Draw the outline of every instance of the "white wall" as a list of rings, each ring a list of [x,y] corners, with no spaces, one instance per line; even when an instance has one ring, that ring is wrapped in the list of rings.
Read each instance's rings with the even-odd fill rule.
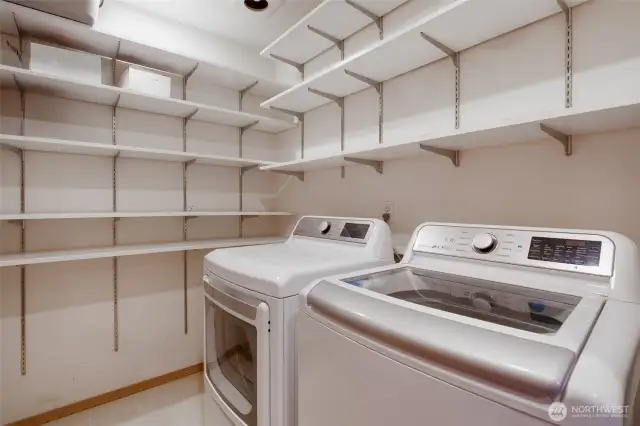
[[[306,173],[304,184],[290,177],[278,198],[278,209],[292,209],[298,213],[381,217],[386,202],[394,205],[391,223],[392,230],[406,234],[423,221],[442,221],[615,230],[627,234],[640,244],[640,229],[636,223],[640,213],[640,202],[634,196],[640,172],[639,129],[574,137],[574,156],[565,158],[561,145],[541,133],[541,141],[503,147],[500,140],[491,141],[495,147],[461,151],[461,167],[455,169],[448,159],[424,152],[410,159],[385,162],[383,176],[364,166],[348,166],[343,180],[338,169]],[[504,121],[525,119],[564,110],[564,15],[558,14],[542,21],[461,52],[461,130],[497,125]],[[599,107],[640,97],[640,45],[631,41],[640,39],[640,2],[596,1],[574,8],[573,103],[576,108]],[[454,75],[451,60],[444,59],[384,83],[384,144],[391,144],[419,140],[430,135],[454,130]],[[348,97],[345,102],[345,149],[372,147],[378,144],[377,95],[372,88]],[[340,110],[335,104],[329,104],[305,114],[305,158],[340,152]],[[279,142],[291,152],[290,159],[300,158],[300,129],[295,129],[282,134]],[[368,42],[376,41],[374,33]]]
[[[20,268],[0,268],[0,352],[2,425],[32,415],[176,370],[202,361],[202,260],[206,251],[188,253],[188,334],[184,335],[183,284],[183,253],[171,253],[119,258],[118,265],[119,323],[119,352],[113,351],[113,259],[34,265],[26,267],[26,350],[27,376],[20,375]],[[37,152],[26,152],[26,212],[96,212],[112,210],[112,158]],[[26,135],[60,138],[107,144],[111,144],[111,107],[29,93],[26,97]],[[122,211],[183,210],[182,164],[121,158],[117,160],[117,209]],[[50,221],[26,221],[26,251],[107,246],[113,241],[111,219]],[[192,210],[239,210],[239,169],[194,164],[188,168],[187,203]],[[116,142],[120,144],[182,151],[182,119],[117,108]],[[182,241],[182,218],[121,219],[117,223],[118,244]],[[192,120],[187,127],[187,151],[238,156],[238,129]],[[19,156],[13,152],[0,149],[0,213],[20,212]],[[275,176],[254,172],[244,175],[244,209],[271,210],[277,190]],[[196,218],[188,222],[188,239],[235,238],[239,233],[239,218]],[[276,136],[251,130],[245,134],[244,156],[259,159],[276,159],[282,154],[273,148]],[[0,94],[0,132],[14,134],[19,132],[19,96],[17,91],[3,90]],[[192,86],[188,95],[189,101],[209,90],[216,94],[207,98],[208,103],[237,108],[238,93],[218,88]],[[279,233],[278,219],[256,217],[244,223],[244,236],[273,235]],[[19,227],[2,221],[0,225],[0,253],[19,252]],[[253,109],[259,100],[248,97],[246,105]]]

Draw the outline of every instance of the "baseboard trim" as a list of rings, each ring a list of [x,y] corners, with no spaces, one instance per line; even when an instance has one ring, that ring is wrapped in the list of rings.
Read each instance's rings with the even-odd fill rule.
[[[61,407],[5,425],[6,426],[38,426],[102,405],[169,383],[197,373],[203,372],[203,364],[199,363],[191,366],[143,381],[118,389],[68,405]]]

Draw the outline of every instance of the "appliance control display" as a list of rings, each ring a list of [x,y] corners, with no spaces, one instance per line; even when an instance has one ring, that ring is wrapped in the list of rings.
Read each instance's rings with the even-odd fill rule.
[[[598,266],[600,261],[602,242],[598,241],[567,239],[540,237],[532,236],[528,254],[528,259],[542,261],[587,266]]]
[[[341,232],[340,236],[345,237],[357,239],[365,239],[370,226],[369,224],[359,223],[350,223],[346,222]]]

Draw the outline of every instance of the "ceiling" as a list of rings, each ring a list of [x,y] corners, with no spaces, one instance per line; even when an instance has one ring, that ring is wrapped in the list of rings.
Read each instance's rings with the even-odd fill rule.
[[[265,47],[321,2],[321,0],[269,0],[270,5],[268,9],[262,12],[254,12],[245,7],[242,0],[111,0],[123,2],[134,8],[158,15],[166,19],[172,20],[210,33],[260,48]]]

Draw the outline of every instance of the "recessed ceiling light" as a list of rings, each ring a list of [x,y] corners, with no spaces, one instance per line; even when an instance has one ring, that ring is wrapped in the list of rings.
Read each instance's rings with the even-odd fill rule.
[[[253,11],[263,11],[267,9],[269,5],[268,1],[266,0],[244,0],[244,5],[249,9]]]

